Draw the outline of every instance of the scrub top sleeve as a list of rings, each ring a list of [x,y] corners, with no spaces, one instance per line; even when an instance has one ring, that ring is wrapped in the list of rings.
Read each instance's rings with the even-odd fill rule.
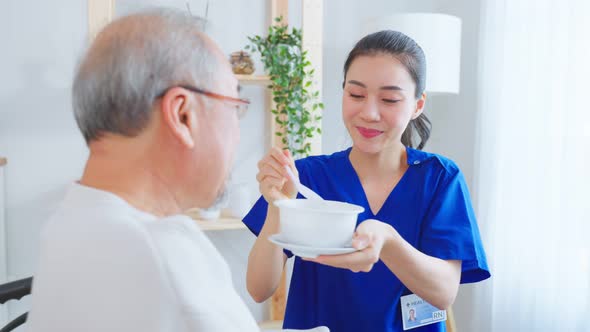
[[[262,195],[260,197],[248,213],[243,219],[243,223],[247,226],[252,233],[258,236],[264,224],[267,214],[268,204]]]
[[[247,215],[243,218],[243,222],[249,229],[252,233],[258,236],[264,224],[267,214],[268,204],[262,195],[251,209]],[[289,259],[291,257],[294,255],[288,250],[283,250]]]
[[[462,260],[462,266],[461,283],[467,283],[480,281],[490,277],[489,271],[477,223],[464,177],[461,171],[457,170],[452,173],[448,173],[438,188],[422,224],[422,231],[419,243],[419,250],[428,255],[446,260]]]

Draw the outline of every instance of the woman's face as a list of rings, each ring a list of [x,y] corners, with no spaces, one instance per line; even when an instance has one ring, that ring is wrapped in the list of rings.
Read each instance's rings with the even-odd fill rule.
[[[342,101],[343,109],[343,120],[356,148],[366,153],[378,153],[389,147],[393,147],[400,144],[402,135],[410,120],[419,116],[422,111],[424,104],[425,94],[419,99],[415,98],[416,85],[406,68],[398,59],[390,55],[382,54],[359,56],[352,62],[347,73]]]

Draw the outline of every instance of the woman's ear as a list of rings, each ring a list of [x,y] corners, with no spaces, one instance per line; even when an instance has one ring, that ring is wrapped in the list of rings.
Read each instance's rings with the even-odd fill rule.
[[[410,119],[414,120],[419,117],[422,113],[424,109],[426,98],[426,93],[422,93],[421,97],[416,101],[416,108],[412,115],[412,118]]]
[[[180,143],[190,149],[190,148],[194,147],[194,140],[192,134],[197,124],[196,112],[192,112],[192,108],[196,107],[195,100],[191,97],[191,93],[184,89],[179,87],[175,87],[168,90],[162,98],[161,105],[161,113],[164,125]]]

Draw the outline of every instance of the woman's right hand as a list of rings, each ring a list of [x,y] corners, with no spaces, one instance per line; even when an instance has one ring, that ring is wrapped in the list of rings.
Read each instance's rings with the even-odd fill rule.
[[[246,278],[248,291],[256,302],[261,302],[270,298],[280,284],[281,276],[287,258],[282,248],[267,240],[271,235],[280,233],[279,209],[272,203],[279,199],[294,198],[297,192],[294,183],[289,178],[285,166],[289,167],[294,174],[298,175],[292,156],[288,151],[282,151],[277,148],[273,148],[258,164],[258,171],[256,178],[259,183],[259,190],[268,203],[267,213],[261,230],[250,252],[248,259],[248,266]]]
[[[283,150],[273,147],[269,153],[258,163],[258,173],[256,177],[259,183],[259,190],[267,202],[270,203],[280,199],[295,198],[297,194],[297,190],[294,183],[289,178],[284,166],[288,166],[298,178],[298,173],[291,155],[288,150]]]

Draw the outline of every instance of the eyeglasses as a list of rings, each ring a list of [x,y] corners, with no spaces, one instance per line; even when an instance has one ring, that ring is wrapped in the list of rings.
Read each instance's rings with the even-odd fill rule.
[[[208,97],[222,101],[233,103],[235,105],[238,117],[242,118],[246,112],[250,103],[250,101],[246,99],[236,98],[223,95],[215,93],[189,85],[178,85],[177,87],[183,88],[192,92],[204,95]],[[158,98],[163,97],[171,88],[170,87],[156,97]]]

